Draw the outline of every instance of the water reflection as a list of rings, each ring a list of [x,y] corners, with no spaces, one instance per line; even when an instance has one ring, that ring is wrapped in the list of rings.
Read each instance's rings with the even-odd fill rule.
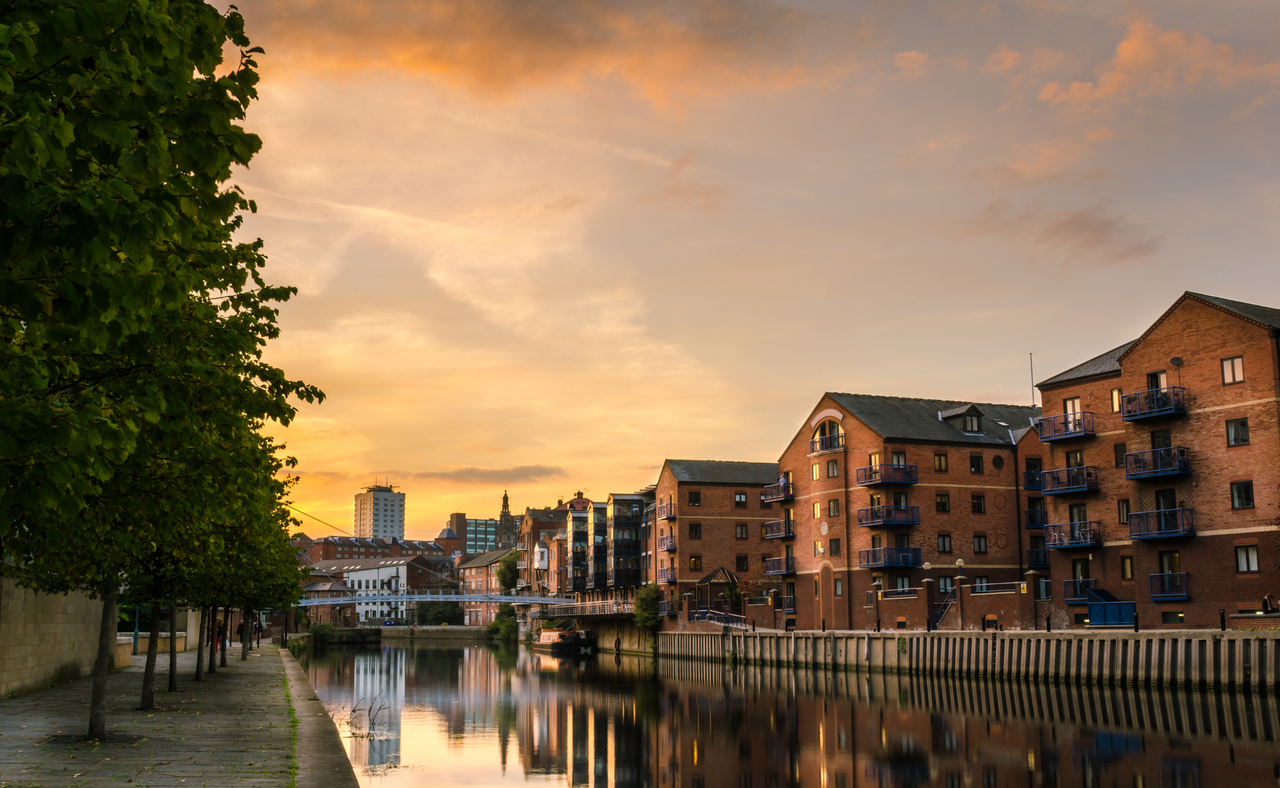
[[[580,664],[523,652],[505,653],[470,645],[333,650],[312,657],[306,665],[317,691],[339,723],[362,784],[450,786],[519,781],[600,788],[771,788],[775,786],[945,786],[951,788],[1022,786],[1123,786],[1127,788],[1276,785],[1280,779],[1277,706],[1274,697],[935,679],[730,667],[710,663],[601,657],[598,663]]]

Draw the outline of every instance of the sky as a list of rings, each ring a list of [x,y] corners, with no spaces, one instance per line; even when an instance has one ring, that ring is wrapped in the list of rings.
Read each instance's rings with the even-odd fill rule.
[[[281,336],[266,357],[328,396],[273,433],[299,461],[294,499],[309,536],[351,532],[353,495],[377,479],[407,492],[407,537],[433,538],[451,513],[496,517],[504,489],[517,513],[584,491],[594,500],[654,483],[664,458],[776,461],[824,391],[1028,404],[1037,381],[1136,337],[1186,289],[1280,307],[1280,101],[1280,8],[1269,0],[1124,2],[963,0],[781,3],[770,0],[400,0],[239,0],[263,79],[245,125],[264,139],[263,150],[235,180],[258,205],[242,234],[265,239],[271,280],[300,290],[280,311]]]

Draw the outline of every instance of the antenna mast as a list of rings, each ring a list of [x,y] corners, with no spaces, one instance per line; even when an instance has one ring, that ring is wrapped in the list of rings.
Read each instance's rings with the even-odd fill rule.
[[[1031,380],[1031,405],[1034,407],[1036,403],[1034,375],[1034,366],[1033,353],[1029,353],[1030,376]]]

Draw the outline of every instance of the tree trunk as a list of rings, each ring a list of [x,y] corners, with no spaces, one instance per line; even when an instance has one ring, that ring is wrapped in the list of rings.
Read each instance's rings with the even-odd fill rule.
[[[217,639],[218,607],[215,605],[210,607],[210,617],[209,636],[210,648],[207,673],[212,674],[216,673],[217,665],[218,637]]]
[[[177,661],[176,632],[178,621],[177,600],[170,600],[170,641],[167,691],[174,692],[178,691],[177,674]]]
[[[158,652],[158,643],[160,632],[160,619],[158,607],[152,602],[151,609],[151,619],[149,639],[142,688],[141,702],[138,710],[154,710],[154,697],[155,671]]]
[[[204,670],[204,652],[207,635],[208,611],[207,607],[202,606],[200,613],[200,622],[198,631],[195,633],[197,646],[196,657],[196,666],[194,678],[195,681],[202,681]]]
[[[101,741],[106,738],[106,685],[109,672],[114,661],[114,656],[117,626],[117,614],[116,607],[117,589],[113,580],[104,593],[102,599],[103,604],[99,635],[98,652],[95,660],[92,680],[89,723],[87,736],[90,740]]]
[[[251,627],[249,621],[250,611],[247,605],[243,612],[242,619],[242,646],[241,661],[247,661],[253,636]]]
[[[227,667],[228,663],[228,643],[230,639],[230,631],[231,611],[230,607],[225,607],[223,617],[223,635],[220,653],[220,667]]]

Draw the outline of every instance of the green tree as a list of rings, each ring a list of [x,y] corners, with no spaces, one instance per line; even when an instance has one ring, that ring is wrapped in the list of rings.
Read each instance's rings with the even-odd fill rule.
[[[658,585],[650,583],[639,589],[636,593],[633,605],[633,612],[634,622],[638,629],[645,632],[652,633],[656,632],[661,622],[659,602],[662,598],[662,591]]]
[[[462,625],[465,620],[465,614],[460,604],[453,602],[416,602],[418,624],[428,626],[455,625]]]
[[[509,592],[515,588],[519,579],[517,563],[517,552],[513,550],[504,556],[498,564],[496,572],[496,576],[500,586],[503,590]]]

